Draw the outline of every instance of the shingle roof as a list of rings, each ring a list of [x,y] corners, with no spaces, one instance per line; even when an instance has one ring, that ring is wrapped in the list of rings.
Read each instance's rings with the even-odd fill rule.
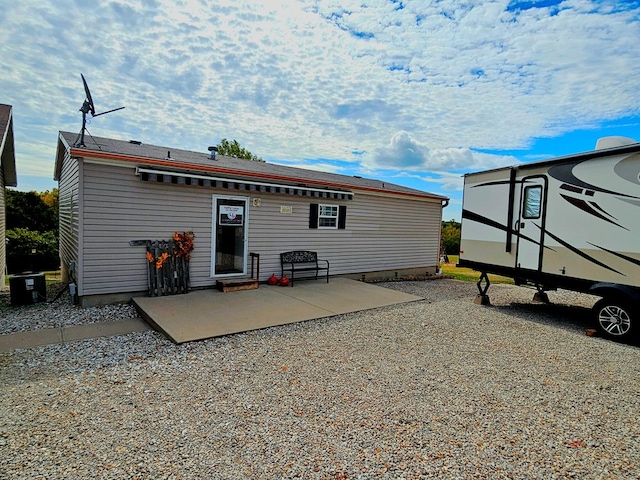
[[[188,151],[169,147],[150,145],[138,142],[118,140],[100,137],[85,137],[85,147],[73,147],[77,140],[78,134],[69,132],[60,132],[60,136],[76,155],[81,151],[105,153],[129,157],[140,164],[144,164],[144,160],[171,161],[174,166],[180,166],[189,171],[200,171],[211,174],[218,170],[238,176],[249,178],[253,177],[269,177],[279,179],[286,178],[293,182],[298,181],[308,185],[319,184],[327,184],[356,189],[374,190],[391,194],[403,194],[418,197],[447,200],[445,197],[379,180],[356,177],[287,166],[278,165],[267,162],[257,162],[218,155],[215,161],[211,161],[209,153]]]
[[[4,104],[0,104],[0,168],[2,168],[4,175],[4,182],[6,186],[17,186],[17,178],[15,164],[15,156],[12,113],[12,106]]]

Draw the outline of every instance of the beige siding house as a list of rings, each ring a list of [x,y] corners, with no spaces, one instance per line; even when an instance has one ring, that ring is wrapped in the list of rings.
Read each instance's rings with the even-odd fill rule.
[[[280,274],[279,253],[292,250],[312,250],[331,262],[331,274],[369,277],[434,273],[438,266],[442,209],[448,198],[380,181],[321,172],[194,152],[97,137],[85,142],[87,147],[74,146],[78,134],[60,132],[54,177],[59,183],[60,221],[60,251],[63,273],[77,284],[77,293],[83,305],[128,299],[147,291],[147,263],[145,247],[135,241],[170,239],[174,232],[194,231],[195,246],[190,263],[190,283],[192,288],[211,288],[219,280],[250,276],[250,253],[260,254],[260,281],[265,281],[273,273]]]
[[[5,284],[6,262],[6,203],[5,186],[17,186],[17,180],[15,164],[15,157],[13,127],[12,108],[10,105],[0,104],[0,289],[3,289]]]

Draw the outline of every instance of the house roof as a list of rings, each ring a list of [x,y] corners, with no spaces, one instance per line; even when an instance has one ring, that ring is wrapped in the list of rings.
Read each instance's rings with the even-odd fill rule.
[[[15,161],[14,136],[13,131],[12,106],[4,104],[0,104],[0,167],[4,174],[4,180],[5,186],[17,186],[17,179]]]
[[[72,157],[89,157],[111,161],[131,163],[138,167],[145,166],[166,169],[178,170],[210,175],[223,176],[234,179],[247,179],[277,182],[294,186],[302,183],[308,187],[312,186],[362,190],[391,195],[400,195],[446,202],[449,198],[383,181],[317,171],[262,162],[251,161],[218,155],[215,160],[211,160],[209,153],[188,151],[169,147],[150,145],[135,141],[125,141],[99,137],[85,137],[85,146],[73,146],[77,143],[78,133],[60,132],[58,152],[54,179],[59,179],[63,156],[61,149],[67,149]]]

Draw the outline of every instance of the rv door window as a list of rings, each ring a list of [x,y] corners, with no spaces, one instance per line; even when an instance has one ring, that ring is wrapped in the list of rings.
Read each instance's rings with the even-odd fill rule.
[[[541,186],[529,186],[524,188],[524,193],[523,218],[528,219],[536,219],[540,217],[541,210],[542,188]]]

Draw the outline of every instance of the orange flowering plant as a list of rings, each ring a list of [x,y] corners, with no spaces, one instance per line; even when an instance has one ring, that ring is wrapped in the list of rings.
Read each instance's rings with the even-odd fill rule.
[[[173,236],[173,242],[174,246],[173,255],[176,257],[183,257],[188,261],[194,248],[194,241],[195,236],[192,231],[187,232],[175,232]],[[160,269],[169,258],[170,254],[166,252],[156,258],[148,251],[145,256],[150,263],[155,263],[156,269]]]
[[[165,252],[156,260],[156,268],[159,269],[160,269],[169,256],[169,254]]]
[[[147,259],[150,263],[154,263],[155,262],[156,269],[160,269],[167,260],[169,258],[169,254],[165,252],[166,253],[162,253],[159,257],[155,258],[154,257],[150,252],[147,252],[146,255]]]
[[[194,240],[195,236],[192,230],[188,232],[175,232],[173,236],[174,246],[174,254],[177,258],[183,256],[188,261],[194,248]]]

